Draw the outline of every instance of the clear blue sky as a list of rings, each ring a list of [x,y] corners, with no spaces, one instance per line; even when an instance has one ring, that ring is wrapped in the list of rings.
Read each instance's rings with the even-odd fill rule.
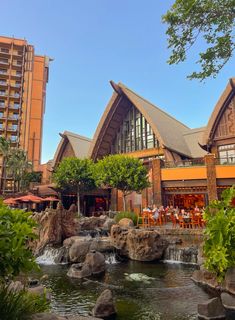
[[[50,67],[50,77],[47,89],[47,97],[43,139],[43,162],[52,158],[60,138],[58,133],[68,130],[88,137],[92,137],[101,116],[112,93],[109,80],[120,81],[138,93],[192,128],[206,125],[215,104],[226,85],[229,78],[234,76],[234,59],[227,65],[216,79],[208,80],[204,83],[186,80],[186,75],[195,70],[195,52],[201,44],[193,48],[188,61],[177,66],[168,66],[166,62],[169,54],[165,32],[166,26],[162,24],[161,17],[174,1],[167,0],[162,1],[152,0],[55,0],[1,0],[1,7],[0,31],[1,35],[27,39],[29,43],[35,45],[36,53],[49,56],[55,58]]]

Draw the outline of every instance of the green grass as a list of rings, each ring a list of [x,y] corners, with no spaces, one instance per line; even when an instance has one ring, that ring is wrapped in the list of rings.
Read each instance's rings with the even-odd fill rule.
[[[137,215],[135,213],[131,212],[118,212],[120,213],[116,214],[115,219],[116,222],[118,223],[120,220],[124,218],[128,218],[132,220],[135,226],[137,225]]]

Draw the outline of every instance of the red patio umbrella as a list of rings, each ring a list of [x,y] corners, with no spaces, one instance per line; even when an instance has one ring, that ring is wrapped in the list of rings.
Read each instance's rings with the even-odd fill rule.
[[[30,202],[39,203],[43,201],[43,199],[37,196],[29,194],[30,195],[23,196],[15,199],[16,201],[23,202]]]
[[[55,201],[59,202],[60,200],[56,198],[52,197],[46,197],[48,198],[43,198],[43,201],[46,201],[51,202]]]
[[[6,199],[2,202],[5,204],[9,205],[13,205],[17,204],[17,202],[15,198],[9,198],[7,199]]]

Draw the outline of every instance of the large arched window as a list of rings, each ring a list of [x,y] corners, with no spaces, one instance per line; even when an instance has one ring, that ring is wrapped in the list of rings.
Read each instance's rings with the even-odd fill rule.
[[[133,106],[132,106],[124,119],[124,120],[120,127],[116,137],[113,144],[113,149],[112,147],[114,153],[127,153],[131,152],[145,149],[149,149],[159,147],[159,143],[154,134],[150,125],[139,111]]]

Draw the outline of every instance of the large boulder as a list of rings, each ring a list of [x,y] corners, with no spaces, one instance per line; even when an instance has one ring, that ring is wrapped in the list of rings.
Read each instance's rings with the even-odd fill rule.
[[[111,229],[111,241],[114,247],[118,249],[122,255],[126,256],[133,260],[144,261],[152,261],[156,260],[161,259],[163,253],[167,246],[168,242],[160,236],[156,230],[127,229],[124,229],[118,225],[114,225]]]
[[[222,292],[221,297],[222,303],[225,309],[234,310],[235,310],[235,296],[230,294],[226,292]]]
[[[91,216],[93,217],[86,217],[82,218],[79,220],[79,224],[81,229],[81,231],[86,230],[96,230],[101,228],[105,222],[107,218],[106,216],[97,217]]]
[[[93,316],[103,318],[107,318],[112,316],[116,314],[116,309],[114,303],[113,296],[111,290],[107,289],[105,290],[104,290],[98,298],[94,307],[92,311]]]
[[[130,228],[134,227],[134,224],[132,220],[128,218],[122,218],[118,223],[120,227],[125,228]]]
[[[221,289],[221,287],[217,280],[216,275],[212,273],[205,269],[201,269],[199,270],[195,270],[192,275],[192,280],[203,287],[210,289],[219,290]]]
[[[69,249],[69,258],[70,262],[84,262],[86,256],[90,249],[91,241],[92,240],[88,238],[84,238],[80,237],[82,238],[76,240]]]
[[[67,274],[69,277],[76,278],[83,278],[102,273],[105,271],[105,259],[102,253],[98,252],[91,252],[86,255],[85,263],[75,264],[73,264],[70,268]]]
[[[111,228],[114,224],[116,224],[115,220],[110,218],[107,218],[104,223],[102,227],[102,229],[108,232],[110,232]]]
[[[86,256],[89,251],[93,250],[101,252],[110,252],[114,250],[114,248],[112,244],[111,243],[110,237],[99,237],[95,238],[87,237],[80,237],[76,236],[78,237],[73,237],[65,240],[64,242],[64,246],[70,246],[69,251],[69,258],[70,262],[81,263],[79,262],[84,262]]]
[[[226,272],[224,282],[224,286],[226,290],[227,291],[235,295],[235,268],[231,268]]]
[[[37,221],[39,227],[37,231],[38,237],[39,238],[34,246],[35,253],[38,254],[44,249],[46,245],[50,244],[55,245],[60,245],[63,241],[65,239],[69,237],[77,235],[79,231],[80,227],[77,218],[77,213],[63,209],[60,205],[56,210],[52,209],[48,209],[47,211],[39,213],[34,214],[33,218]]]
[[[204,303],[198,304],[198,318],[201,319],[213,320],[216,319],[225,319],[226,317],[225,310],[222,304],[220,299],[218,297],[205,301]]]

